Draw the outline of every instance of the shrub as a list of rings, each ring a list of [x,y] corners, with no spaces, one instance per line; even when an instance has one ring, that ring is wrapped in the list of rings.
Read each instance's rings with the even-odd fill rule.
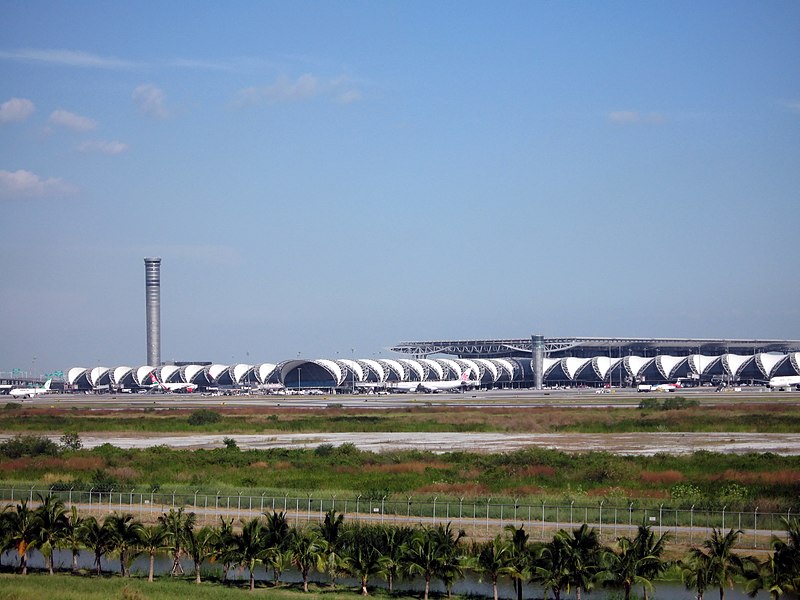
[[[9,458],[18,458],[24,456],[53,456],[57,455],[59,449],[57,444],[48,438],[43,436],[25,435],[17,435],[12,438],[0,443],[0,455]]]
[[[21,403],[13,402],[9,402],[5,404],[5,408],[11,410],[13,410],[18,409],[22,407]]]
[[[222,420],[222,416],[217,412],[207,409],[200,409],[192,412],[188,419],[188,424],[194,426],[206,425],[220,422]]]
[[[224,444],[225,444],[225,448],[229,450],[238,450],[238,445],[235,439],[230,437],[226,437],[222,439]]]
[[[83,446],[81,438],[77,432],[66,432],[60,437],[60,442],[64,449],[73,450],[80,450]]]

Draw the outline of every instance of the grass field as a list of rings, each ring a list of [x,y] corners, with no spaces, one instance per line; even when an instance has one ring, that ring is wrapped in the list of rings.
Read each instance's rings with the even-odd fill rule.
[[[188,420],[194,410],[181,408],[124,410],[61,408],[0,408],[0,431],[11,433],[17,432],[58,433],[69,430],[81,433],[93,432],[210,433],[242,434],[247,433],[326,432],[552,432],[620,433],[661,431],[688,432],[746,432],[783,433],[800,432],[800,406],[782,403],[732,403],[728,404],[709,404],[677,410],[642,410],[627,408],[597,408],[527,407],[513,408],[427,407],[423,406],[401,409],[343,409],[335,408],[303,409],[263,407],[213,408],[222,418],[218,422],[191,426]]]
[[[303,593],[301,589],[290,587],[258,587],[252,593],[244,587],[246,581],[237,586],[214,583],[196,584],[192,581],[161,578],[150,584],[145,579],[113,577],[76,576],[60,574],[54,576],[38,573],[34,573],[27,576],[0,574],[0,600],[113,600],[173,600],[190,598],[194,600],[242,600],[255,597],[273,600],[354,600],[361,595],[341,587],[335,590],[325,587],[312,586],[308,594]],[[390,595],[381,590],[376,590],[372,597],[401,600],[418,596]]]
[[[365,452],[346,444],[337,448],[323,445],[314,450],[282,449],[241,451],[237,449],[177,450],[164,447],[126,451],[108,444],[89,450],[67,450],[0,455],[0,480],[10,485],[36,484],[64,489],[184,489],[259,494],[266,490],[302,495],[308,492],[368,497],[403,496],[457,498],[592,499],[668,501],[672,506],[722,507],[779,511],[793,507],[800,496],[800,457],[765,454],[732,455],[701,452],[688,456],[617,456],[597,451],[574,455],[543,449],[530,449],[498,454],[455,452],[440,454],[413,451]],[[646,433],[651,431],[800,432],[800,406],[772,403],[737,403],[668,410],[643,410],[628,408],[496,408],[414,407],[405,409],[365,410],[331,408],[301,409],[254,407],[214,409],[216,422],[192,426],[193,409],[92,410],[63,408],[0,408],[0,432],[24,434],[111,432],[193,433],[348,432],[398,431],[428,433],[457,431]]]

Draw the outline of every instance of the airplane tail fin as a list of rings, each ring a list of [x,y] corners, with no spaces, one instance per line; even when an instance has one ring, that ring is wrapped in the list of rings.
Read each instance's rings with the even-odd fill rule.
[[[44,385],[44,389],[48,391],[50,390],[52,379],[48,379],[45,383]]]

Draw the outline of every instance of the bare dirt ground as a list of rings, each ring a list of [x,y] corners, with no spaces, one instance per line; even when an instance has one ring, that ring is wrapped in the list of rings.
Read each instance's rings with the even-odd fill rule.
[[[782,455],[800,455],[800,434],[726,433],[653,433],[597,434],[568,433],[550,434],[458,433],[302,433],[259,435],[245,434],[229,436],[221,434],[199,435],[122,435],[105,433],[81,435],[84,446],[91,448],[107,442],[122,448],[142,448],[160,445],[189,449],[222,447],[224,437],[233,437],[241,449],[292,448],[314,448],[324,444],[338,445],[350,443],[362,450],[377,452],[402,449],[411,449],[436,452],[462,451],[496,453],[512,451],[530,447],[540,447],[575,453],[591,451],[604,451],[621,455],[686,454],[701,450],[725,453],[769,452]]]

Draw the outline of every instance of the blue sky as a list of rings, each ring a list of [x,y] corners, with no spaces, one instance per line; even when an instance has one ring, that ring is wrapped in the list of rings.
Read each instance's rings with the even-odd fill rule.
[[[388,347],[403,340],[558,335],[800,338],[798,239],[800,174],[800,3],[782,2],[49,2],[0,2],[0,206],[4,231],[0,239],[0,368],[44,371],[79,366],[142,364],[145,359],[143,256],[162,256],[162,359],[273,363],[291,357],[388,356]]]

